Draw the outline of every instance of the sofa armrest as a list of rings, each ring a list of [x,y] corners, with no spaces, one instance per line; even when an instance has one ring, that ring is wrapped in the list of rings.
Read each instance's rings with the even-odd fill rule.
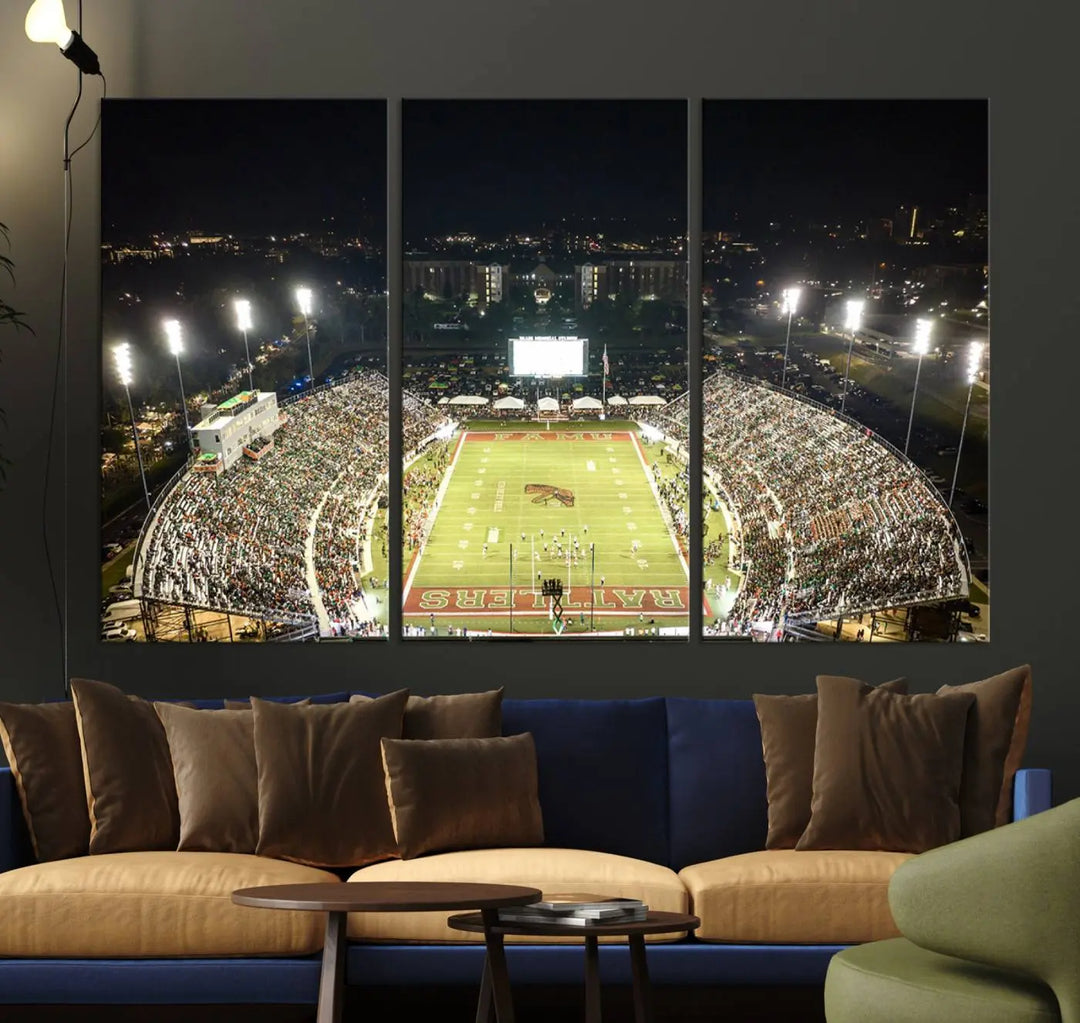
[[[1013,820],[1018,821],[1049,809],[1052,804],[1052,778],[1051,771],[1047,769],[1022,769],[1017,771],[1014,779]]]
[[[13,773],[9,767],[0,767],[0,871],[6,871],[35,862],[29,837]]]
[[[1035,815],[917,856],[898,867],[889,884],[889,902],[896,924],[906,938],[928,950],[1019,973],[1048,984],[1058,998],[1063,1023],[1080,1023],[1080,852],[1080,798]]]

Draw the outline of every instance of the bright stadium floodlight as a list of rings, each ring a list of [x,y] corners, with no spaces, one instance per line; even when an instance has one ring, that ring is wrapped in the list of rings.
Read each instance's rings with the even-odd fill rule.
[[[180,389],[181,403],[188,445],[189,456],[193,456],[194,450],[190,424],[183,385],[182,374],[179,356],[183,351],[182,328],[178,320],[170,319],[164,321],[164,328],[170,352],[175,358]]]
[[[177,357],[183,352],[182,337],[182,328],[178,320],[173,319],[164,321],[164,328],[170,353]]]
[[[127,342],[116,344],[113,350],[114,362],[118,377],[125,388],[130,387],[132,380],[132,364],[129,346]]]
[[[788,318],[785,345],[781,388],[785,390],[788,365],[788,357],[790,341],[792,320],[797,308],[801,292],[800,288],[787,288],[782,291],[782,300],[781,315],[786,313]]]
[[[931,334],[933,325],[933,321],[925,319],[920,319],[916,321],[916,335],[911,349],[917,354],[921,356],[925,354],[929,351]]]
[[[952,507],[958,476],[958,472],[974,384],[977,382],[981,367],[983,344],[978,341],[972,341],[969,346],[966,370],[966,381],[968,385],[967,397],[954,468],[954,472],[950,489],[948,504]]]
[[[247,299],[240,298],[233,301],[237,319],[237,327],[242,333],[244,341],[246,364],[249,381],[249,390],[254,390],[252,372],[252,366],[250,356],[248,340],[248,331],[252,329],[251,304]]]
[[[933,321],[919,318],[916,322],[915,338],[912,344],[912,351],[917,354],[918,358],[906,439],[905,441],[904,454],[908,455],[915,406],[923,356],[929,351]]]
[[[113,351],[114,362],[118,377],[124,388],[127,400],[135,450],[136,452],[145,499],[148,511],[151,507],[151,503],[141,451],[130,391],[130,387],[133,380],[130,347],[127,342],[121,342],[114,346]]]
[[[309,368],[310,388],[315,386],[311,353],[309,321],[308,317],[312,309],[312,293],[310,288],[301,287],[296,290],[297,303],[304,318],[306,343]]]
[[[849,389],[850,369],[853,345],[855,334],[861,329],[863,311],[865,306],[865,301],[860,299],[853,299],[846,302],[846,311],[844,327],[849,334],[849,340],[846,359],[846,363],[841,405],[841,413],[845,413],[846,405],[846,397]]]

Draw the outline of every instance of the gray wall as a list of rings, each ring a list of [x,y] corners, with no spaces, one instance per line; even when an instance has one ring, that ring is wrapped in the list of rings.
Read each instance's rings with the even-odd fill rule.
[[[1074,661],[1077,556],[1072,525],[1077,357],[1077,123],[1065,103],[1074,93],[1072,33],[1025,15],[998,26],[987,24],[989,6],[969,0],[875,4],[833,0],[823,7],[794,0],[712,5],[682,0],[646,4],[633,0],[314,2],[286,0],[86,0],[84,36],[101,56],[113,97],[895,97],[991,97],[993,317],[992,565],[993,641],[989,646],[736,646],[703,644],[403,644],[272,647],[100,645],[97,640],[98,154],[96,142],[77,158],[72,246],[70,388],[57,439],[47,519],[60,575],[70,583],[70,672],[107,679],[142,693],[294,692],[357,686],[455,690],[505,683],[511,695],[637,696],[657,693],[746,697],[753,691],[806,691],[818,671],[854,673],[873,680],[907,673],[918,690],[974,679],[1026,661],[1034,664],[1035,708],[1028,762],[1056,770],[1058,799],[1080,795],[1080,762],[1074,737],[1080,704]],[[4,335],[0,399],[11,420],[5,446],[15,462],[1,500],[0,698],[27,700],[60,694],[63,668],[42,539],[42,478],[57,321],[62,215],[61,129],[74,89],[74,70],[53,49],[28,43],[22,31],[24,1],[3,4],[0,22],[0,218],[11,225],[20,278],[16,298],[38,330],[36,342]],[[100,82],[87,79],[88,98],[72,135],[81,140],[92,124]],[[65,511],[71,536],[67,559],[61,549]],[[71,460],[68,481],[63,478],[65,431]]]

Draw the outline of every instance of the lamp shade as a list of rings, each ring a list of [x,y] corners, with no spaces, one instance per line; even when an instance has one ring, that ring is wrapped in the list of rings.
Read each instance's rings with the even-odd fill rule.
[[[28,12],[25,21],[25,31],[31,41],[44,43],[53,42],[62,49],[66,49],[72,40],[73,33],[67,24],[62,0],[35,0]]]

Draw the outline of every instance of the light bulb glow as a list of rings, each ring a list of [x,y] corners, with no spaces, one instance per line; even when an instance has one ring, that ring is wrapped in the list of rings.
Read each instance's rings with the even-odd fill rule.
[[[181,324],[174,319],[164,321],[164,327],[170,352],[173,356],[178,356],[183,352],[182,337],[182,331]]]
[[[846,301],[846,307],[845,330],[855,333],[861,328],[862,314],[865,303],[863,300],[854,299]]]
[[[35,42],[53,42],[63,50],[71,43],[73,34],[66,21],[62,0],[35,0],[27,13],[24,26],[28,38]]]
[[[129,343],[123,342],[114,346],[113,351],[114,363],[118,377],[123,386],[129,387],[132,382],[132,364]]]
[[[249,300],[243,299],[235,299],[234,306],[237,318],[237,328],[241,331],[248,331],[252,329],[251,304]]]
[[[781,315],[788,315],[792,316],[796,313],[801,292],[800,288],[787,288],[782,291],[782,300]]]
[[[304,287],[296,289],[296,297],[301,313],[306,316],[311,314],[312,309],[312,293],[310,288]]]
[[[929,350],[930,346],[930,339],[933,325],[933,321],[925,319],[920,319],[916,321],[916,328],[915,339],[912,345],[912,349],[914,353],[921,356],[926,354]]]

